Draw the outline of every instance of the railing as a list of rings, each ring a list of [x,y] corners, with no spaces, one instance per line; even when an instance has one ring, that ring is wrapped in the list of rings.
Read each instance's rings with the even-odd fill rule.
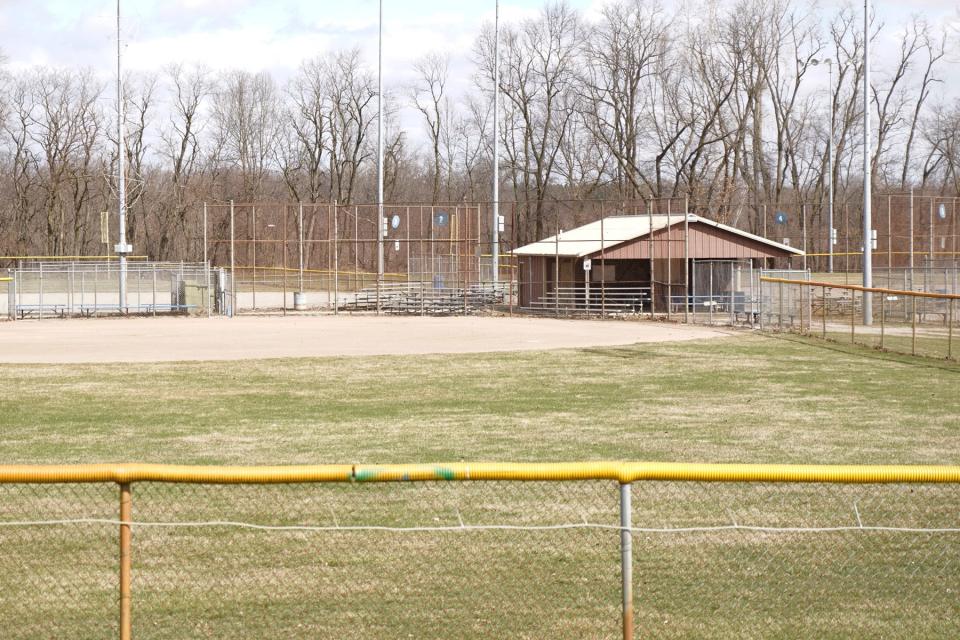
[[[821,281],[803,281],[779,278],[762,277],[761,328],[778,331],[790,331],[892,351],[954,360],[954,334],[958,320],[956,309],[960,295],[840,284]],[[872,298],[872,319],[866,324],[863,314],[863,300],[866,295]]]
[[[210,269],[206,264],[147,262],[131,262],[124,267],[125,298],[121,300],[119,291],[121,268],[117,261],[99,262],[38,261],[23,264],[12,270],[11,315],[16,318],[33,318],[122,314],[145,314],[198,312],[230,314],[229,285],[223,270]]]
[[[521,310],[533,313],[558,315],[639,314],[649,311],[651,288],[647,286],[615,286],[595,284],[590,286],[581,285],[557,287],[538,299],[530,301]]]
[[[258,467],[194,467],[134,464],[0,467],[0,625],[6,637],[138,637],[543,637],[838,636],[957,637],[956,593],[960,585],[960,466],[832,466],[585,462],[553,464],[520,463]]]

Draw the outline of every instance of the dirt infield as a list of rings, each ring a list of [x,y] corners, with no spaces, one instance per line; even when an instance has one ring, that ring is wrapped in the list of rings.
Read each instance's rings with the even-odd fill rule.
[[[80,319],[0,323],[0,363],[63,363],[183,361],[399,354],[460,353],[608,346],[647,342],[678,341],[725,336],[725,332],[708,328],[647,322],[558,320],[550,319],[471,317],[415,318],[356,316],[288,317]]]

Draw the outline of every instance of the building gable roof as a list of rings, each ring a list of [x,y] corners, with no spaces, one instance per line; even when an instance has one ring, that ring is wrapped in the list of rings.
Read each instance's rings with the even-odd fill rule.
[[[683,214],[667,215],[648,215],[613,216],[581,226],[524,246],[513,251],[514,255],[529,256],[559,256],[580,258],[636,239],[666,228],[683,222]],[[694,214],[687,214],[687,222],[692,223],[702,223],[795,255],[803,255],[803,251]]]

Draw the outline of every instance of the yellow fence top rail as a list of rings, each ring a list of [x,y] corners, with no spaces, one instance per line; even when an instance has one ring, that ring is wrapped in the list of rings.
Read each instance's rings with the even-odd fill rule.
[[[883,294],[894,295],[912,296],[924,298],[960,300],[960,294],[946,294],[872,287],[868,288],[859,285],[855,285],[822,281],[788,279],[763,276],[759,279],[763,282],[788,284],[791,285],[803,285],[813,287],[822,287]]]
[[[623,483],[646,481],[841,483],[960,483],[960,466],[719,464],[644,462],[497,463],[458,463],[445,464],[355,465],[248,466],[200,466],[148,464],[0,465],[0,483],[117,483],[152,482],[218,484],[283,484],[329,482],[485,481],[552,481],[609,480]]]

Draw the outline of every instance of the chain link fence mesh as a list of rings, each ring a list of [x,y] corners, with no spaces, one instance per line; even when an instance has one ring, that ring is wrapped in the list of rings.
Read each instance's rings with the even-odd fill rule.
[[[0,629],[3,637],[11,640],[45,638],[98,639],[116,637],[118,629],[118,528],[115,522],[119,512],[117,487],[111,484],[59,485],[0,484]]]
[[[35,319],[124,314],[156,315],[161,314],[232,314],[232,301],[229,295],[230,286],[225,271],[198,264],[130,261],[125,268],[125,298],[121,301],[119,292],[121,268],[118,262],[69,261],[33,262],[27,261],[12,270],[7,314],[18,319]]]
[[[956,637],[960,631],[960,534],[957,530],[960,494],[952,485],[891,485],[638,483],[634,485],[634,596],[637,631],[646,637],[683,638],[706,637],[742,638],[775,637]]]
[[[944,291],[903,293],[910,290],[860,291],[858,287],[818,282],[803,285],[799,282],[764,282],[760,328],[765,330],[796,333],[898,353],[940,359],[956,359],[960,353],[960,296],[949,290]],[[864,296],[871,296],[872,321],[868,326],[864,318]]]
[[[620,638],[620,541],[618,485],[611,481],[529,482],[485,481],[378,484],[208,485],[141,482],[133,485],[132,610],[133,638],[413,637]],[[952,484],[869,485],[750,483],[640,482],[631,485],[635,633],[651,637],[956,637],[960,632],[960,489]],[[118,490],[113,484],[44,485],[0,484],[0,626],[8,638],[104,638],[118,634]]]

